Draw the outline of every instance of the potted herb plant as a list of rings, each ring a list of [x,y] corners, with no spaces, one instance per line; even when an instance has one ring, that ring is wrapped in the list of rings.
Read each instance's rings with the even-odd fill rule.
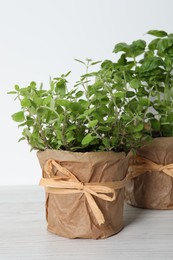
[[[154,30],[150,30],[148,34],[156,37],[147,45],[145,43],[145,49],[142,50],[138,59],[135,58],[135,66],[133,66],[131,73],[132,73],[134,80],[138,86],[136,94],[137,96],[141,95],[145,98],[145,102],[149,104],[145,112],[143,117],[145,124],[145,128],[149,132],[153,139],[152,142],[146,144],[141,148],[137,150],[136,154],[130,164],[128,177],[129,181],[126,187],[126,199],[128,203],[137,207],[159,209],[173,209],[173,155],[173,76],[173,34],[169,34],[164,31]],[[120,44],[115,47],[115,51],[122,51],[125,58],[130,62],[133,59],[128,55],[131,45],[124,44]]]
[[[145,108],[144,100],[135,97],[136,81],[132,79],[131,88],[126,79],[132,77],[128,72],[132,65],[130,61],[126,63],[123,57],[115,63],[107,60],[102,63],[98,71],[88,72],[89,68],[97,63],[90,60],[80,62],[85,65],[86,72],[71,90],[67,90],[67,77],[69,73],[50,80],[50,89],[44,89],[42,85],[38,88],[35,82],[31,82],[29,86],[22,88],[16,85],[15,90],[10,93],[15,95],[21,106],[21,110],[11,116],[23,130],[21,140],[26,140],[32,149],[36,150],[44,174],[39,184],[45,187],[46,195],[46,216],[48,223],[48,230],[61,236],[72,238],[104,238],[119,232],[123,227],[123,213],[124,187],[126,183],[126,175],[130,156],[125,156],[132,148],[136,148],[148,138],[148,133],[144,131],[144,125],[142,115]],[[135,52],[142,48],[137,43]],[[134,91],[129,90],[133,87]]]

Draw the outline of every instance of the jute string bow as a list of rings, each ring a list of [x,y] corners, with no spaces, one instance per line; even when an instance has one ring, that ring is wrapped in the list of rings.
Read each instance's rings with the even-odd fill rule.
[[[44,166],[44,172],[47,174],[48,178],[42,178],[40,181],[40,185],[45,187],[45,191],[48,193],[59,194],[65,194],[84,193],[86,197],[88,203],[99,225],[103,224],[105,221],[104,217],[102,213],[94,199],[92,195],[93,195],[103,200],[108,201],[113,201],[116,199],[116,195],[115,190],[117,190],[125,187],[126,181],[126,179],[125,179],[121,181],[105,182],[101,183],[83,183],[78,180],[76,176],[75,176],[67,169],[61,166],[60,163],[54,160],[50,159],[51,160],[48,160]],[[54,166],[57,171],[58,176],[51,176],[52,171]],[[108,194],[110,195],[105,195]]]
[[[151,173],[155,171],[164,173],[171,177],[173,177],[173,163],[166,165],[158,164],[150,160],[143,157],[137,156],[131,161],[133,162],[129,165],[127,178],[128,180],[136,177],[147,172]]]

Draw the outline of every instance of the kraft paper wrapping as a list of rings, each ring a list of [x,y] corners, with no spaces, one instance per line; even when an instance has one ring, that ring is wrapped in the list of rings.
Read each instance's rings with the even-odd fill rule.
[[[106,201],[93,196],[96,203],[103,214],[105,222],[103,224],[99,225],[88,203],[84,193],[68,194],[58,194],[46,193],[46,217],[48,224],[48,230],[51,232],[63,237],[72,238],[90,238],[94,239],[105,238],[117,233],[123,228],[123,215],[124,193],[124,188],[115,191],[116,193],[116,199],[113,201]],[[75,175],[82,183],[106,182],[119,181],[124,179],[127,173],[129,157],[126,157],[124,153],[104,152],[89,152],[83,153],[63,151],[53,150],[48,150],[44,151],[39,151],[37,154],[43,173],[43,178],[49,178],[44,170],[45,163],[50,159],[57,161],[65,168]],[[53,167],[52,177],[57,175],[57,173]]]
[[[125,191],[125,195],[127,203],[137,207],[152,209],[173,209],[173,177],[169,176],[162,171],[153,170],[148,172],[143,171],[145,172],[139,176],[132,179],[128,181],[126,187]],[[173,137],[159,137],[161,138],[156,138],[150,143],[141,148],[137,151],[137,155],[150,160],[150,161],[163,166],[169,165],[173,163]]]

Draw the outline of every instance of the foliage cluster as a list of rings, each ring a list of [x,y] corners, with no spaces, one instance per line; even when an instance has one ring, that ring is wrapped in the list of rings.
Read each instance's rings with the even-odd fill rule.
[[[90,68],[98,63],[89,59],[85,62],[77,60],[85,66],[86,72],[71,90],[66,89],[68,84],[67,79],[69,72],[58,77],[51,79],[49,89],[44,89],[42,85],[38,87],[35,82],[31,82],[29,86],[22,88],[15,84],[15,90],[8,93],[14,94],[20,103],[21,107],[20,111],[12,115],[13,120],[17,122],[22,129],[22,138],[19,140],[27,140],[32,149],[44,150],[48,148],[51,149],[59,149],[73,151],[123,151],[127,152],[132,148],[136,148],[146,141],[152,136],[169,136],[173,135],[173,94],[172,90],[173,86],[172,80],[173,48],[173,34],[168,35],[165,31],[152,30],[147,33],[157,37],[148,44],[143,40],[134,40],[131,44],[123,43],[116,44],[113,52],[121,54],[117,61],[105,60],[97,71],[90,72]]]
[[[119,52],[123,52],[121,58],[124,64],[131,63],[131,69],[134,71],[128,71],[131,73],[133,80],[130,84],[132,88],[135,87],[138,91],[133,95],[141,96],[142,102],[146,104],[146,112],[144,117],[144,121],[148,126],[150,130],[153,137],[158,136],[173,136],[173,34],[169,34],[164,31],[155,30],[151,30],[147,33],[155,37],[152,41],[147,44],[144,40],[139,40],[135,41],[130,45],[124,43],[120,43],[115,46],[114,51],[115,53]],[[137,44],[138,50],[136,47]]]

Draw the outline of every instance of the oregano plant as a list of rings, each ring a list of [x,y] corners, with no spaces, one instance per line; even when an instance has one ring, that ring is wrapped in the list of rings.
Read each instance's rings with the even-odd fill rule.
[[[8,93],[15,95],[15,99],[19,100],[21,109],[16,113],[12,115],[13,120],[17,122],[22,130],[22,136],[20,140],[27,140],[32,149],[42,150],[49,149],[57,149],[73,151],[123,151],[127,152],[132,148],[136,148],[140,146],[143,141],[147,140],[150,136],[149,130],[145,129],[144,117],[148,104],[148,91],[145,99],[136,93],[140,88],[139,83],[134,77],[133,69],[135,61],[128,61],[122,56],[117,62],[107,61],[102,62],[100,68],[96,71],[90,72],[90,68],[98,63],[89,59],[85,62],[78,60],[85,66],[86,72],[74,86],[69,91],[67,85],[68,85],[67,78],[70,72],[50,80],[50,84],[49,89],[44,89],[42,84],[38,87],[35,82],[31,82],[29,86],[22,88],[15,84],[14,90]],[[133,51],[141,54],[141,45]]]
[[[143,119],[145,124],[145,128],[148,129],[153,137],[169,136],[173,136],[173,34],[168,34],[167,32],[159,30],[151,30],[147,33],[155,37],[148,44],[142,39],[135,41],[130,44],[122,43],[115,44],[114,53],[122,53],[121,55],[120,62],[125,66],[131,66],[129,72],[131,76],[126,76],[127,80],[134,91],[134,96],[136,96],[140,103],[147,107],[144,112]]]

